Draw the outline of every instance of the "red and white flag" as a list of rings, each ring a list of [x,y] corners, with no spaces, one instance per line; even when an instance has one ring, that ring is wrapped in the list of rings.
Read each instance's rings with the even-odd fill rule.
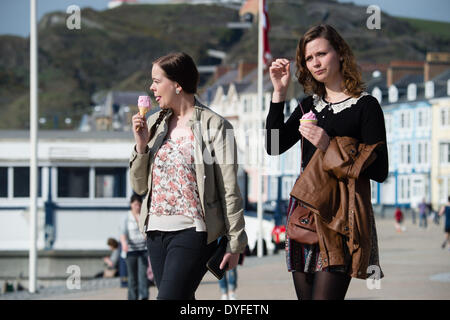
[[[267,67],[270,62],[271,64],[272,56],[270,50],[268,35],[270,28],[270,23],[268,15],[267,8],[266,0],[263,0],[263,17],[262,21],[263,29],[263,61],[265,69]]]

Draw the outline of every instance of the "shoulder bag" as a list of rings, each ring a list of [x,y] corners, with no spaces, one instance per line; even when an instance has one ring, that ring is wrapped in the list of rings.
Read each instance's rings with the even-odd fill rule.
[[[296,199],[296,206],[293,211],[288,220],[287,225],[287,234],[289,238],[299,243],[304,244],[312,245],[318,243],[318,237],[316,229],[315,218],[314,213],[309,209],[303,205],[299,199]],[[303,146],[304,139],[302,135],[301,147],[300,168],[300,175],[302,172],[302,168]],[[299,103],[302,113],[305,114],[300,103]],[[300,182],[298,178],[294,186]]]

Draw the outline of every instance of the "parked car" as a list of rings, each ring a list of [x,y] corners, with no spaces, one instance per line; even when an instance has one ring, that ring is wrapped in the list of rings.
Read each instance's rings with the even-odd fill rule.
[[[287,233],[286,227],[287,207],[286,210],[275,215],[274,219],[275,225],[272,231],[272,242],[274,243],[275,247],[275,252],[276,252],[281,249],[285,249],[286,231]]]
[[[281,249],[284,249],[285,247],[286,235],[286,226],[284,225],[283,225],[274,226],[274,227],[272,231],[272,241],[275,245],[275,252]]]
[[[257,254],[257,241],[260,230],[259,225],[258,219],[256,211],[244,211],[245,229],[247,234],[248,240],[248,246],[246,254],[248,256]],[[272,214],[263,213],[262,226],[263,255],[273,254],[275,250],[275,245],[272,240],[272,231],[275,226],[275,222]]]
[[[286,223],[287,211],[289,200],[282,200],[278,211],[274,213],[274,219],[275,225],[272,231],[272,241],[275,246],[275,252],[281,249],[285,249],[286,231]]]

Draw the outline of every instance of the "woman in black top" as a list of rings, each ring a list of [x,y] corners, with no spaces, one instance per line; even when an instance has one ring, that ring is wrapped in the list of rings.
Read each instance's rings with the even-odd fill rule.
[[[386,179],[388,172],[388,160],[384,119],[380,105],[374,97],[365,92],[360,73],[350,48],[338,33],[330,25],[319,25],[308,30],[298,43],[296,56],[297,76],[299,82],[310,96],[306,97],[285,122],[283,110],[290,78],[289,61],[285,59],[276,59],[269,68],[274,90],[270,107],[266,122],[266,148],[269,155],[281,154],[296,144],[304,136],[304,142],[301,168],[305,168],[317,148],[325,152],[332,137],[341,136],[353,137],[366,144],[373,144],[383,140],[383,146],[376,150],[377,158],[362,174],[375,181],[382,182]],[[344,299],[351,278],[347,273],[347,266],[331,266],[323,269],[319,253],[319,245],[304,245],[288,239],[287,244],[287,258],[288,270],[292,272],[298,299]],[[313,112],[317,118],[317,124],[307,123],[300,126],[299,120],[304,113]],[[289,216],[295,205],[290,207]]]

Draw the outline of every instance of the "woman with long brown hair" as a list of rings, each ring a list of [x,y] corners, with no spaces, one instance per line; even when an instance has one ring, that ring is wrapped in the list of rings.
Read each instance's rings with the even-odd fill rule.
[[[363,176],[376,181],[382,182],[386,179],[388,171],[388,162],[385,127],[383,113],[377,100],[366,92],[353,54],[349,46],[333,27],[326,25],[319,25],[309,29],[299,41],[296,55],[297,79],[309,96],[302,100],[286,122],[283,111],[288,87],[290,82],[290,62],[286,59],[276,59],[270,67],[270,75],[274,89],[266,124],[266,146],[268,154],[279,155],[292,147],[303,137],[302,167],[304,170],[318,149],[325,154],[333,137],[351,137],[367,145],[382,143],[381,147],[376,149],[376,160],[361,172]],[[286,240],[288,269],[292,274],[298,299],[344,299],[352,277],[367,278],[367,274],[356,273],[352,264],[352,248],[346,247],[346,236],[341,235],[343,250],[334,254],[333,261],[342,261],[335,265],[327,260],[327,253],[321,251],[319,244],[302,244],[290,239]],[[365,263],[378,266],[378,249],[375,231],[359,236],[367,238],[372,247],[364,258]],[[299,125],[302,114],[312,112],[317,119],[317,123],[311,122]],[[288,212],[288,218],[299,203],[292,197]],[[375,230],[374,223],[370,223],[370,230]]]
[[[226,120],[199,102],[195,96],[199,78],[197,68],[192,58],[185,53],[172,53],[155,60],[152,69],[152,84],[150,88],[161,109],[146,120],[139,113],[133,116],[133,130],[136,144],[131,156],[130,167],[131,186],[136,193],[145,196],[139,218],[139,228],[147,237],[147,246],[156,284],[158,288],[158,299],[195,299],[195,292],[207,270],[206,263],[217,247],[217,238],[227,236],[228,244],[220,268],[228,270],[233,269],[238,263],[240,253],[244,252],[247,242],[243,210],[243,203],[237,181],[237,151],[231,124]]]

